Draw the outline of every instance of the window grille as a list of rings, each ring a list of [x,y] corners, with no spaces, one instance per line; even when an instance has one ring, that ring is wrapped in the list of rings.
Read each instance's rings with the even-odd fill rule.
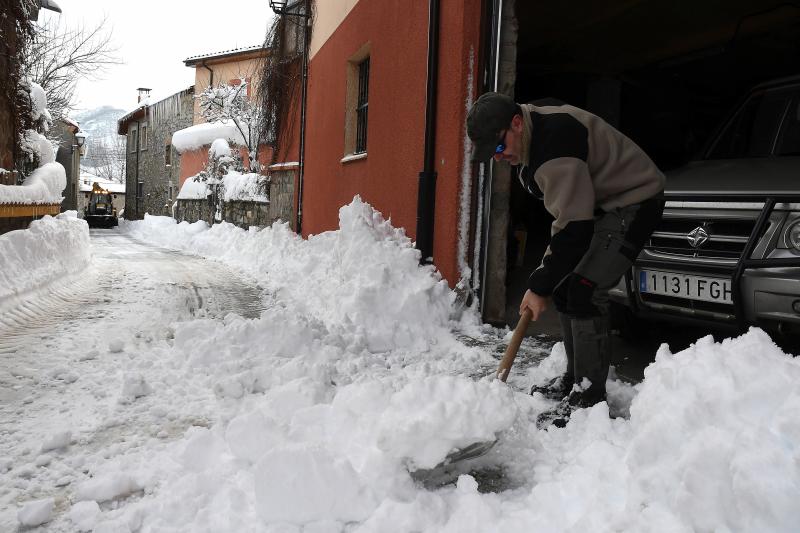
[[[368,89],[369,79],[370,59],[368,58],[359,64],[358,98],[356,111],[357,117],[356,140],[356,144],[354,153],[363,153],[367,151],[367,127],[368,105]]]

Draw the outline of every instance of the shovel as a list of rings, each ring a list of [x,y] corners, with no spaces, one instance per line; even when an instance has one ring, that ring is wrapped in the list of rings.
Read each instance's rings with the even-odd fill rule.
[[[490,441],[478,442],[450,452],[440,464],[429,470],[420,470],[415,472],[411,475],[418,479],[425,479],[442,475],[455,463],[479,457],[487,453],[496,443],[497,439]],[[506,382],[519,348],[532,317],[531,310],[526,308],[520,318],[495,375],[496,379]]]

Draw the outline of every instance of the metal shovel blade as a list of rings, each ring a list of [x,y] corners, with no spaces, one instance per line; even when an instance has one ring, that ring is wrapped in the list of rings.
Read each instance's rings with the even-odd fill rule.
[[[450,452],[443,461],[434,468],[412,472],[412,477],[417,480],[427,480],[433,478],[445,476],[453,471],[452,465],[482,456],[491,450],[497,442],[496,437],[493,441],[478,442]],[[496,373],[496,378],[505,382],[509,374],[521,343],[532,317],[531,311],[527,308],[521,316]]]
[[[429,488],[433,488],[446,485],[456,480],[460,474],[465,473],[467,469],[461,465],[468,460],[479,457],[487,453],[496,444],[497,440],[475,443],[463,448],[453,451],[438,465],[430,469],[421,469],[410,472],[411,477],[416,481],[421,483]]]

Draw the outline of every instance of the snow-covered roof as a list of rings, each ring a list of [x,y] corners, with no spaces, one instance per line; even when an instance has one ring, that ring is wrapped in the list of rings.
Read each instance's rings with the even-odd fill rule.
[[[239,55],[244,55],[259,51],[266,50],[265,46],[262,44],[245,47],[235,48],[233,49],[208,53],[189,57],[184,60],[185,66],[193,66],[196,64],[205,60],[213,59],[217,59]]]
[[[246,146],[246,142],[241,133],[231,121],[218,121],[220,122],[205,123],[197,124],[181,130],[176,131],[172,136],[172,145],[180,154],[186,151],[199,149],[207,145],[211,145],[216,139],[224,139],[230,143],[242,146]]]
[[[194,90],[194,85],[192,85],[187,88],[158,99],[152,96],[149,96],[137,103],[135,108],[130,109],[123,117],[118,120],[118,134],[123,135],[127,135],[127,127],[130,121],[134,119],[143,117],[146,111],[147,107],[152,106],[175,95]]]
[[[59,119],[62,121],[66,124],[80,130],[80,126],[78,122],[68,117],[64,116]]]

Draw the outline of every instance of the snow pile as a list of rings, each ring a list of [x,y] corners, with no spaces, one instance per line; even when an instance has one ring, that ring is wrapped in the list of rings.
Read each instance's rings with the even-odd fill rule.
[[[50,117],[49,111],[47,108],[47,97],[43,88],[38,84],[34,82],[28,81],[31,106],[31,117],[34,122],[38,122],[44,116],[49,119]]]
[[[142,376],[125,383],[160,383],[130,404],[118,404],[120,409],[168,413],[172,405],[155,403],[164,389],[175,388],[183,403],[204,414],[215,401],[216,417],[180,429],[177,440],[118,455],[91,468],[92,478],[76,484],[70,500],[111,504],[74,506],[69,519],[100,531],[349,531],[366,532],[667,531],[796,532],[800,507],[800,362],[781,352],[763,331],[754,328],[741,337],[715,344],[710,337],[675,355],[664,345],[636,389],[609,382],[613,402],[625,401],[631,419],[610,418],[607,403],[576,411],[565,429],[537,430],[534,420],[550,403],[495,381],[471,378],[490,375],[498,361],[490,348],[464,345],[457,338],[467,326],[448,322],[452,294],[429,267],[421,267],[408,239],[358,198],[340,211],[340,229],[302,240],[282,225],[247,232],[229,225],[185,224],[154,216],[124,226],[132,235],[202,254],[239,266],[258,278],[275,300],[256,320],[235,315],[176,323],[169,347],[157,361],[129,362]],[[424,487],[408,471],[434,466],[453,448],[496,438],[492,452],[466,466],[455,485]],[[558,343],[536,374],[563,370],[564,348]],[[479,480],[494,472],[504,491],[479,493]]]
[[[40,166],[55,162],[57,148],[43,135],[33,130],[29,129],[24,132],[22,142],[23,151],[32,157],[36,157]]]
[[[266,177],[256,173],[247,173],[243,174],[236,171],[230,171],[223,177],[224,187],[224,199],[226,202],[233,201],[245,201],[268,202],[268,197],[264,194]]]
[[[278,307],[253,322],[230,316],[223,324],[187,323],[176,331],[175,345],[186,362],[187,375],[204,375],[219,386],[220,402],[227,414],[211,428],[190,428],[183,439],[155,458],[150,453],[120,468],[136,471],[150,484],[141,485],[129,477],[111,483],[113,471],[102,475],[103,483],[129,491],[143,488],[147,496],[98,518],[109,524],[141,523],[144,530],[240,531],[257,524],[282,530],[369,531],[714,531],[794,531],[800,512],[795,503],[800,495],[800,386],[800,363],[779,351],[760,329],[716,345],[710,337],[674,356],[663,346],[631,404],[631,420],[609,418],[606,404],[576,412],[566,429],[535,430],[534,421],[541,406],[529,396],[497,383],[450,376],[418,377],[426,369],[422,357],[398,351],[379,358],[347,346],[345,339]],[[473,477],[463,474],[456,485],[432,491],[412,482],[407,469],[441,460],[448,438],[460,426],[473,425],[471,439],[491,437],[491,423],[496,423],[498,443],[480,465],[502,469],[514,488],[498,494],[481,494]],[[97,502],[119,492],[94,492]],[[164,472],[164,464],[179,465]]]
[[[207,182],[200,179],[199,176],[192,176],[185,180],[181,188],[177,197],[180,200],[205,200],[211,193],[208,187]]]
[[[215,159],[223,157],[230,156],[231,150],[229,145],[227,141],[223,138],[219,138],[214,140],[209,149],[209,157]]]
[[[392,396],[377,425],[378,435],[377,447],[384,452],[399,459],[408,458],[410,470],[434,468],[451,450],[464,448],[476,442],[494,441],[496,433],[511,426],[516,415],[511,390],[499,382],[477,382],[458,377],[427,377],[420,380],[412,381]]]
[[[85,221],[75,218],[73,214],[62,214],[55,217],[46,216],[32,222],[27,230],[17,230],[0,235],[0,302],[47,285],[54,281],[79,272],[85,269],[91,260],[91,253],[88,227]]]
[[[401,229],[396,229],[368,204],[357,198],[339,211],[340,229],[303,239],[291,232],[286,225],[277,224],[259,231],[246,231],[227,223],[216,224],[209,228],[204,222],[176,224],[172,218],[146,216],[143,221],[129,222],[122,228],[138,238],[222,260],[252,274],[289,304],[297,307],[298,312],[322,321],[327,327],[351,331],[356,339],[375,353],[398,347],[427,349],[430,340],[442,327],[447,327],[453,295],[446,284],[431,267],[419,267],[419,253]]]
[[[192,150],[196,150],[211,144],[217,139],[226,139],[229,143],[241,146],[246,146],[247,144],[242,134],[232,121],[224,121],[197,124],[181,130],[176,131],[172,136],[172,143],[176,150],[180,153]]]
[[[66,176],[64,168],[61,164],[53,162],[52,147],[45,138],[44,142],[48,148],[51,155],[50,161],[38,168],[29,176],[25,180],[22,185],[0,185],[0,204],[60,204],[63,198],[62,193],[66,187]]]
[[[18,518],[20,525],[29,527],[38,526],[51,520],[55,504],[53,497],[48,499],[39,500],[26,503],[18,512]]]

